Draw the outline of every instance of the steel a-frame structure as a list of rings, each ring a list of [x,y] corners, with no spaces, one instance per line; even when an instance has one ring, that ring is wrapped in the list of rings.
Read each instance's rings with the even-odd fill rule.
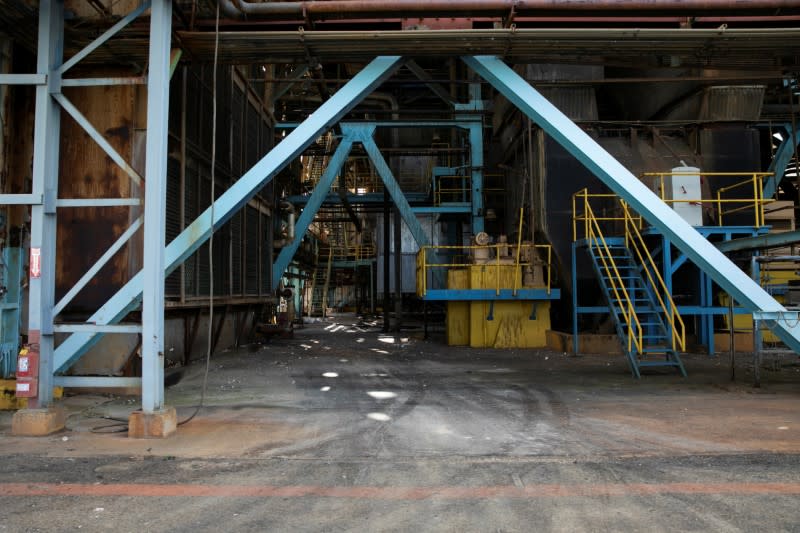
[[[164,278],[196,250],[241,207],[324,132],[328,130],[404,64],[401,56],[378,56],[278,144],[169,244],[164,247],[164,220],[167,152],[166,148],[171,50],[171,0],[148,1],[68,62],[63,62],[63,3],[59,0],[41,0],[37,71],[34,76],[0,76],[0,83],[31,83],[37,86],[33,194],[0,197],[0,203],[27,203],[32,205],[32,247],[41,250],[41,276],[31,280],[29,322],[31,339],[39,334],[41,355],[39,407],[51,404],[53,383],[87,386],[120,386],[139,382],[122,378],[87,378],[59,377],[106,332],[142,333],[143,341],[142,409],[149,413],[163,408]],[[58,309],[64,306],[54,301],[56,208],[81,204],[56,198],[58,172],[59,114],[64,107],[126,171],[130,168],[79,115],[61,95],[62,74],[150,6],[150,60],[147,80],[148,105],[145,213],[143,219],[146,245],[143,268],[83,324],[60,325],[53,322]],[[761,319],[774,319],[776,333],[793,349],[800,352],[800,327],[795,320],[781,320],[787,311],[671,209],[597,143],[496,56],[469,56],[461,59],[500,92],[660,231],[734,298]],[[353,142],[362,142],[374,165],[386,165],[368,131],[349,130],[333,162],[342,161]],[[120,320],[141,304],[143,325],[119,325]],[[55,331],[71,333],[57,348],[53,345]],[[68,81],[72,84],[111,83],[115,80]],[[278,267],[287,265],[290,251],[279,258]],[[98,262],[102,262],[119,247],[116,243]],[[115,205],[133,205],[132,199],[119,199]],[[326,173],[329,182],[335,176],[338,167]],[[131,169],[131,179],[141,178]]]

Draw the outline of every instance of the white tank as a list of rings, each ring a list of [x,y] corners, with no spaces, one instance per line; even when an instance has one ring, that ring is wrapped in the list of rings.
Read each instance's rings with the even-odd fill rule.
[[[702,187],[700,169],[696,167],[680,166],[672,169],[673,175],[665,177],[665,199],[673,202],[668,202],[681,217],[693,226],[703,226]]]

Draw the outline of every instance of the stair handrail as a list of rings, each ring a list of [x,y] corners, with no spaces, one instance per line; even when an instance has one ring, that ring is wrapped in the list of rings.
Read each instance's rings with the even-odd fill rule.
[[[625,221],[625,238],[626,246],[633,249],[637,255],[640,263],[643,267],[655,295],[663,312],[669,323],[671,340],[673,351],[679,346],[681,351],[685,351],[685,325],[681,317],[664,280],[649,250],[646,245],[636,222],[638,218],[631,215],[631,210],[625,201],[620,199]],[[666,296],[666,303],[662,297],[661,292]],[[655,280],[652,274],[655,273]],[[669,310],[667,306],[667,301],[669,305]]]
[[[642,353],[643,348],[642,333],[642,328],[633,303],[624,284],[600,226],[589,203],[588,189],[584,189],[575,195],[582,195],[584,200],[584,218],[586,230],[586,238],[590,245],[594,244],[599,249],[602,244],[602,250],[599,255],[615,296],[619,308],[626,320],[628,332],[628,352],[631,352],[635,345],[637,353]],[[623,300],[620,296],[621,290],[626,306],[622,305]],[[633,327],[634,323],[636,327],[636,336]]]

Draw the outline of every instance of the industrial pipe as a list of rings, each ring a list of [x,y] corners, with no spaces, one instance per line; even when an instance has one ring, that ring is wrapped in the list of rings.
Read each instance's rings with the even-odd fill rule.
[[[295,236],[296,214],[296,210],[293,204],[284,201],[279,205],[282,209],[287,211],[288,215],[287,240],[290,242],[293,241]]]
[[[303,17],[317,15],[366,15],[378,13],[396,13],[403,17],[426,14],[462,16],[477,13],[517,13],[550,11],[557,12],[602,11],[663,11],[693,13],[700,11],[750,11],[762,9],[787,9],[800,7],[800,0],[394,0],[390,2],[383,0],[315,0],[284,2],[249,2],[245,0],[219,0],[219,4],[226,17],[243,18],[248,16],[277,18],[283,16]]]

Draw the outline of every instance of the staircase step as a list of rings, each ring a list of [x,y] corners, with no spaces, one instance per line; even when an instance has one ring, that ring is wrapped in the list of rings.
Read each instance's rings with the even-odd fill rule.
[[[665,354],[673,351],[671,347],[667,346],[649,346],[642,349],[642,353],[651,354],[661,353]]]

